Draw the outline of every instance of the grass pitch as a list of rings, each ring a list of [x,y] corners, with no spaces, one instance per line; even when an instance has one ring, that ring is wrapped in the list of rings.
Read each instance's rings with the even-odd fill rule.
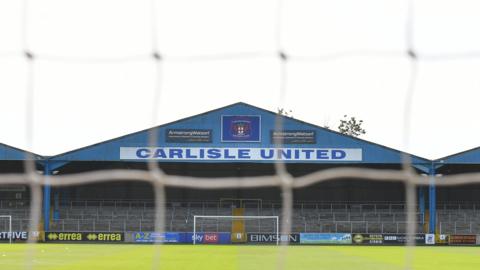
[[[356,269],[380,270],[393,269],[405,269],[406,247],[352,246],[288,246],[283,254],[277,246],[266,246],[174,245],[159,246],[149,245],[117,244],[112,245],[102,244],[38,244],[30,246],[26,244],[0,244],[0,269],[10,270],[21,269],[42,269],[56,270],[65,269],[74,270],[79,269],[86,270],[108,269],[121,270],[132,269],[137,270],[152,269],[155,251],[160,252],[158,269],[173,269],[177,270],[188,269],[210,270],[219,269],[257,269],[264,270],[277,269],[280,258],[285,269],[300,269],[304,270],[315,269]],[[415,247],[413,254],[413,269],[457,270],[480,269],[480,247]],[[29,259],[29,253],[34,255]]]

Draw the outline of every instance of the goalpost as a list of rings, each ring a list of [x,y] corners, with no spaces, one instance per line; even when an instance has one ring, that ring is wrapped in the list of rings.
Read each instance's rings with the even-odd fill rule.
[[[10,215],[0,215],[0,219],[7,218],[8,218],[8,232],[9,242],[11,245],[12,241],[12,236],[13,238],[12,231],[12,216]]]
[[[226,216],[204,215],[194,215],[193,230],[193,243],[195,246],[196,242],[196,235],[197,233],[196,228],[197,218],[214,219],[230,219],[235,220],[254,219],[273,219],[275,222],[275,226],[276,241],[276,245],[280,244],[279,243],[279,217],[277,216]]]

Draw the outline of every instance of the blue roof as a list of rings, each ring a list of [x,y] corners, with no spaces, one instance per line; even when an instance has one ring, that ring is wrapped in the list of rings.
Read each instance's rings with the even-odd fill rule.
[[[476,147],[478,148],[475,148],[464,151],[435,160],[434,162],[436,163],[447,164],[480,164],[480,147]]]
[[[41,158],[41,157],[37,155],[27,151],[17,148],[1,143],[0,144],[0,160],[6,160],[19,161],[24,160],[28,157],[32,157],[36,160]]]
[[[289,117],[283,116],[283,127],[281,131],[275,130],[275,121],[276,113],[244,103],[240,102],[231,105],[149,129],[127,135],[54,156],[50,160],[67,161],[144,161],[149,158],[156,158],[160,161],[177,162],[253,162],[270,163],[275,162],[275,157],[280,156],[285,162],[306,163],[400,164],[403,152],[381,145],[343,134]],[[149,148],[149,133],[152,129],[157,133],[157,139],[153,148]],[[431,161],[411,154],[412,164],[425,164]],[[285,144],[278,150],[274,141],[273,136],[280,136]]]

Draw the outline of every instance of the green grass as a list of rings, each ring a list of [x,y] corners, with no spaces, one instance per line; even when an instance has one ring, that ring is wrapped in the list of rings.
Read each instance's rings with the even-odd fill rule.
[[[405,269],[406,248],[402,247],[356,246],[288,246],[283,254],[279,248],[272,246],[259,246],[169,245],[165,246],[121,244],[108,245],[104,244],[38,244],[34,245],[20,244],[0,244],[0,269],[4,270],[27,269],[30,263],[33,269],[43,269],[56,270],[63,269],[74,270],[78,269],[87,270],[108,269],[121,270],[132,269],[136,270],[151,269],[156,252],[160,251],[159,269],[203,269],[207,270],[220,269],[256,269],[265,270],[276,269],[280,262],[287,269],[317,270],[322,269],[366,269],[370,270]],[[413,269],[457,270],[480,269],[480,247],[415,247],[413,254]],[[29,252],[34,256],[28,257]]]

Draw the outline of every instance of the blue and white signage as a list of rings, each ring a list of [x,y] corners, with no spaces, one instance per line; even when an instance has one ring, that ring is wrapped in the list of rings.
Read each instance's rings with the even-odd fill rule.
[[[352,235],[347,233],[300,233],[300,243],[303,244],[352,244]]]
[[[252,161],[323,161],[362,161],[362,149],[356,148],[221,148],[187,147],[120,147],[120,159],[125,160],[153,159],[158,160],[185,160],[194,161],[203,160],[218,161],[229,160]]]
[[[222,142],[260,142],[261,135],[260,128],[260,116],[231,116],[223,115],[222,118],[221,129],[222,127]]]
[[[181,243],[182,241],[182,235],[179,233],[175,233],[167,232],[163,233],[151,232],[136,232],[132,234],[134,242],[147,243]]]

